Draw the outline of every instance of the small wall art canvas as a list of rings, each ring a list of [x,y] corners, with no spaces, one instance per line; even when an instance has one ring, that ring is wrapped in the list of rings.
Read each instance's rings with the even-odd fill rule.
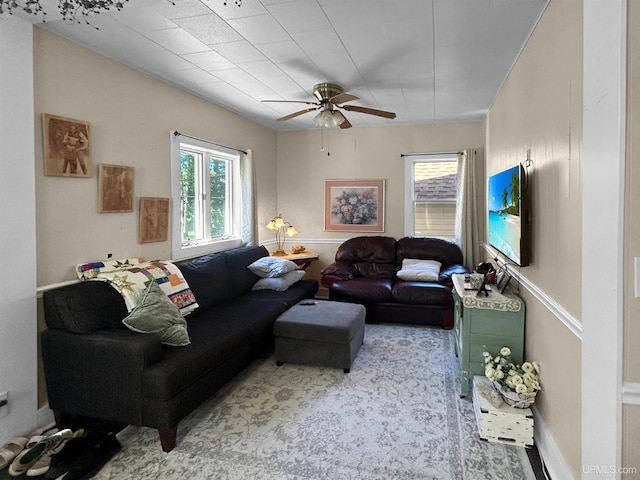
[[[169,198],[141,197],[140,202],[139,233],[139,243],[146,243],[167,241],[168,237],[169,207]]]
[[[384,232],[384,198],[385,180],[376,179],[374,180],[325,180],[325,202],[324,231],[363,232]]]
[[[92,173],[91,148],[91,134],[90,123],[78,120],[51,115],[45,113],[42,118],[43,124],[44,170],[45,175],[52,176],[90,177]]]
[[[134,167],[118,165],[99,164],[99,203],[98,208],[99,212],[133,212],[134,186]]]

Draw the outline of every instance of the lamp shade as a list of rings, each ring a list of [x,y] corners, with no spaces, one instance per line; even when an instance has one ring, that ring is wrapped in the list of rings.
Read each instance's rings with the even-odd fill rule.
[[[298,234],[298,231],[291,225],[287,228],[286,233],[286,235],[290,237]]]

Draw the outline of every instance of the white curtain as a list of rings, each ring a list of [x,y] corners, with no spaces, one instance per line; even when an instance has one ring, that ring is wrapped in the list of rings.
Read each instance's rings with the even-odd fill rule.
[[[245,153],[240,153],[241,200],[241,232],[242,240],[245,245],[256,245],[257,240],[256,199],[256,188],[255,171],[253,159],[253,153],[250,149]]]
[[[478,203],[477,180],[479,176],[479,168],[477,151],[468,149],[458,156],[456,216],[456,240],[462,251],[465,264],[472,271],[480,260],[480,222],[484,220],[483,211]]]

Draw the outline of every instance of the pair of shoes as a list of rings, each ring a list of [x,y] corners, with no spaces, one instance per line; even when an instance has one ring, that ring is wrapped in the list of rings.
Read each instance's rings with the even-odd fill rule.
[[[11,464],[14,459],[22,452],[29,441],[30,438],[42,434],[42,429],[37,429],[24,436],[17,436],[12,438],[0,448],[0,469],[4,468]]]
[[[50,468],[52,456],[61,452],[69,441],[82,437],[84,434],[83,428],[73,432],[73,435],[71,439],[60,442],[58,446],[52,448],[45,453],[27,470],[26,475],[29,476],[38,476],[46,474]],[[57,428],[53,433],[46,432],[44,438],[46,438],[57,432]]]
[[[8,473],[13,476],[18,476],[26,472],[44,455],[50,452],[54,449],[61,449],[65,442],[73,437],[73,432],[68,429],[64,429],[41,440],[30,449],[26,449],[15,458],[9,467]]]
[[[88,434],[69,440],[61,451],[51,456],[50,468],[43,477],[46,480],[54,480],[59,478],[69,471],[79,457],[86,452],[89,448],[96,440],[94,434],[88,433]]]
[[[113,433],[104,435],[86,436],[87,440],[84,451],[69,462],[67,474],[63,472],[60,474],[64,480],[84,480],[93,478],[108,461],[117,453],[121,450],[122,446]],[[58,477],[49,477],[52,478],[60,478]]]
[[[39,432],[34,435],[32,434],[29,439],[25,447],[27,449],[31,448],[37,444],[41,440],[52,435],[53,434],[58,432],[60,430],[57,428],[53,428],[44,432],[39,428]]]

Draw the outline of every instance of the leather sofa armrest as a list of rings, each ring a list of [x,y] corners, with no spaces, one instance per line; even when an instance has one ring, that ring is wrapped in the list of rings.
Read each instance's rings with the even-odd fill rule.
[[[49,329],[41,333],[42,355],[50,408],[54,410],[124,423],[140,424],[142,413],[142,374],[144,370],[161,359],[163,350],[158,335],[137,333],[124,329],[107,329],[84,335]]]
[[[350,263],[345,262],[341,261],[337,261],[322,269],[321,274],[324,275],[332,275],[340,278],[345,280],[349,280],[358,277],[359,273],[357,269]]]
[[[465,266],[457,264],[453,264],[448,266],[440,271],[438,282],[441,284],[453,288],[452,274],[462,274],[469,273],[469,270]]]
[[[322,284],[327,288],[332,281],[349,280],[360,276],[358,271],[351,263],[340,261],[336,261],[322,269],[321,273],[322,279]]]

